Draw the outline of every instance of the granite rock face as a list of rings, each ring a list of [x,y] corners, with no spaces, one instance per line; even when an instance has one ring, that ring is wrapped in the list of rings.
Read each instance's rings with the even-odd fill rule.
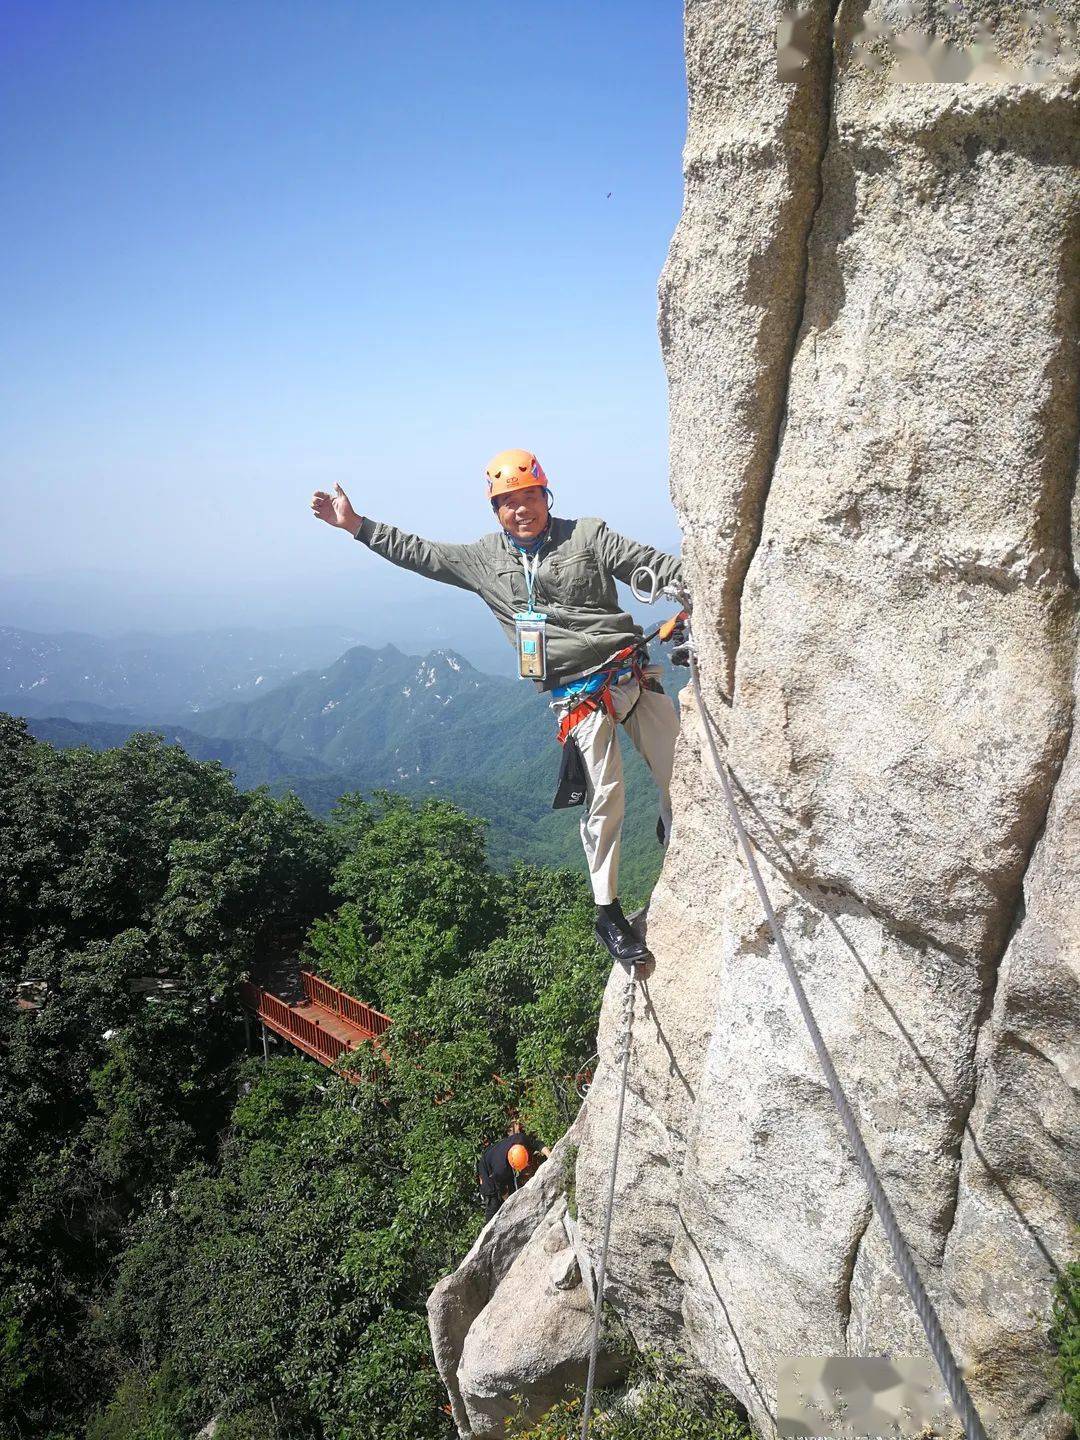
[[[1080,1150],[1076,1067],[1080,916],[1062,897],[1077,894],[1074,759],[1061,771],[1073,724],[1077,591],[1070,507],[1076,479],[1080,194],[1074,84],[899,84],[851,58],[864,7],[840,6],[825,32],[824,153],[782,166],[814,199],[804,265],[774,265],[777,285],[795,275],[800,320],[786,357],[770,345],[754,284],[759,256],[709,250],[710,219],[691,199],[704,184],[742,215],[739,180],[764,107],[818,82],[813,60],[803,81],[784,87],[754,63],[732,74],[732,46],[766,47],[768,25],[719,4],[689,6],[691,108],[686,207],[663,280],[662,313],[678,313],[686,289],[728,334],[757,326],[749,353],[762,375],[786,369],[780,418],[719,385],[686,431],[673,407],[672,491],[689,536],[707,702],[722,728],[785,934],[889,1195],[976,1393],[1010,1436],[1045,1435],[1053,1412],[1045,1330],[1054,1271],[1073,1253]],[[700,1068],[670,1254],[681,1288],[685,1346],[739,1395],[769,1434],[778,1355],[925,1353],[925,1342],[868,1202],[744,869],[689,735],[680,757],[675,842],[652,912],[653,933],[688,914],[688,893],[710,888],[721,904],[690,950],[717,980],[716,1023]],[[773,436],[773,465],[756,501],[751,560],[739,586],[712,534],[718,474],[734,475],[759,426]],[[669,326],[666,357],[675,394],[711,363],[715,343],[692,324]],[[971,41],[946,5],[927,5],[923,22],[961,46]],[[990,7],[1004,56],[1020,61],[1028,38]],[[799,243],[777,206],[768,243],[773,255]],[[904,29],[900,7],[874,7],[877,17]],[[695,108],[695,85],[714,100]]]
[[[1027,79],[1035,41],[1018,6],[924,0],[917,22],[946,57],[974,53],[980,20],[994,26],[1008,84],[981,69],[966,83],[903,83],[888,65],[887,34],[912,27],[901,4],[809,4],[797,30],[808,60],[795,82],[776,76],[776,5],[752,0],[691,0],[686,9],[689,108],[684,209],[660,284],[660,332],[671,389],[671,493],[683,528],[706,703],[724,737],[743,812],[792,955],[884,1185],[990,1433],[1031,1440],[1067,1433],[1056,1407],[1046,1332],[1054,1277],[1077,1254],[1080,1172],[1080,740],[1076,732],[1080,249],[1080,133],[1074,60]],[[639,993],[607,1294],[642,1346],[679,1351],[739,1396],[766,1437],[775,1434],[777,1364],[785,1356],[927,1355],[927,1346],[859,1175],[725,813],[692,701],[684,691],[672,843],[648,919],[657,972]],[[597,1256],[618,1088],[612,1058],[623,980],[613,975],[600,1026],[601,1070],[575,1128],[581,1237]],[[1080,25],[1079,0],[1067,0],[1059,19]],[[858,61],[868,21],[874,70]]]

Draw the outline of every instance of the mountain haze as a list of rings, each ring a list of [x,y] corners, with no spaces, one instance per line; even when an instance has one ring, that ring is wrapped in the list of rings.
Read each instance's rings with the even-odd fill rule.
[[[73,636],[66,647],[54,653],[50,678],[53,708],[33,690],[7,701],[3,707],[26,718],[35,737],[64,749],[83,744],[97,750],[117,747],[138,730],[152,729],[199,760],[216,760],[232,772],[241,790],[265,783],[276,796],[293,790],[314,814],[326,816],[344,792],[384,790],[445,797],[489,821],[488,846],[493,863],[502,868],[519,859],[584,869],[578,827],[582,811],[551,811],[560,756],[548,701],[530,685],[479,671],[453,649],[437,649],[422,657],[404,654],[394,646],[353,646],[328,663],[294,673],[265,689],[248,680],[245,698],[201,706],[200,695],[181,696],[172,717],[160,718],[139,682],[147,674],[150,694],[160,696],[160,669],[117,671],[97,691],[106,700],[125,694],[129,703],[121,708],[63,696],[64,666],[72,674]],[[634,899],[645,897],[659,869],[660,851],[655,839],[656,794],[644,765],[623,736],[628,782],[628,809],[624,835],[623,891]],[[35,667],[24,662],[41,637],[30,636],[22,646],[21,679]],[[234,662],[223,671],[239,689],[244,669]],[[191,666],[183,673],[205,688],[206,674]],[[38,664],[50,662],[49,650],[35,654]]]
[[[357,638],[348,631],[331,627],[296,627],[273,632],[250,628],[198,630],[172,635],[135,631],[113,638],[77,631],[45,632],[0,626],[0,708],[25,717],[62,715],[79,720],[145,721],[162,719],[176,721],[227,698],[252,698],[305,668],[334,659]]]

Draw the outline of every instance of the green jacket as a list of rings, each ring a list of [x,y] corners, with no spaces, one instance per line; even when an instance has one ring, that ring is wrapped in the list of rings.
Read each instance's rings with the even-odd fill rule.
[[[540,688],[547,689],[603,663],[615,652],[641,639],[644,631],[619,604],[615,580],[629,581],[634,570],[643,564],[653,567],[662,586],[683,581],[680,560],[615,533],[599,518],[561,519],[553,516],[543,548],[534,591],[534,607],[547,614],[547,677]],[[365,517],[355,538],[392,563],[433,579],[477,593],[495,614],[512,645],[515,641],[514,615],[527,609],[527,591],[521,557],[502,530],[467,544],[435,543]]]

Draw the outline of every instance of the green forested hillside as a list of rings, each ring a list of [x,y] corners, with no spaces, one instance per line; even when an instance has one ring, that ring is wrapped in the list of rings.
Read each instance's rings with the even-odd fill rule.
[[[591,904],[578,877],[524,868],[502,877],[486,864],[481,823],[437,800],[347,798],[327,823],[313,820],[296,800],[238,792],[227,773],[145,735],[103,754],[37,744],[19,721],[0,716],[0,1435],[107,1440],[180,1440],[219,1415],[225,1436],[414,1440],[452,1435],[428,1347],[423,1302],[434,1281],[464,1254],[481,1224],[473,1172],[479,1148],[502,1131],[511,1107],[550,1140],[563,1130],[577,1101],[564,1077],[590,1055],[606,964],[591,936]],[[302,1057],[246,1060],[236,982],[259,959],[296,954],[394,1015],[391,1067],[367,1059],[368,1081],[352,1086]],[[148,994],[144,980],[165,973],[177,986]]]

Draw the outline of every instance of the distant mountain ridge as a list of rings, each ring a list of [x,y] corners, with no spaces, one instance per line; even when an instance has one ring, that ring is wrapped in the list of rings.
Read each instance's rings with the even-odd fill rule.
[[[196,723],[201,734],[222,739],[259,739],[283,755],[317,759],[369,784],[436,784],[491,774],[493,764],[501,776],[509,775],[520,757],[551,738],[551,717],[546,700],[530,684],[485,674],[451,649],[436,649],[423,658],[406,655],[390,644],[377,650],[356,645],[331,665],[293,677],[258,699],[226,704],[201,712]]]
[[[63,716],[72,720],[128,722],[189,719],[207,705],[218,704],[227,697],[250,698],[301,671],[341,655],[355,640],[346,630],[329,627],[300,627],[274,632],[245,628],[193,631],[173,636],[134,632],[114,638],[73,631],[49,633],[0,626],[0,708],[26,716]]]
[[[583,866],[578,828],[582,810],[552,812],[551,803],[560,758],[548,701],[531,684],[481,672],[452,649],[437,649],[422,657],[404,654],[391,644],[381,647],[353,646],[330,663],[301,671],[256,696],[187,712],[183,720],[131,722],[36,715],[27,717],[32,734],[62,748],[86,744],[98,750],[120,745],[136,730],[155,730],[198,760],[217,760],[234,773],[240,789],[265,784],[278,796],[292,789],[313,813],[326,815],[344,792],[389,789],[415,795],[440,795],[489,820],[489,852],[498,866],[519,858],[539,863]],[[658,872],[660,853],[654,837],[657,798],[644,766],[624,737],[623,750],[629,785],[627,822],[624,831],[624,892],[644,895]],[[86,700],[69,704],[93,709]],[[2,705],[18,715],[26,710]]]
[[[167,744],[177,744],[194,759],[201,761],[217,761],[234,774],[238,788],[248,790],[264,784],[277,792],[317,778],[336,783],[338,778],[332,768],[316,760],[281,755],[259,740],[234,741],[205,737],[185,727],[158,722],[147,724],[104,722],[82,722],[61,717],[35,717],[27,719],[28,728],[36,739],[48,742],[60,750],[85,745],[98,751],[121,747],[131,735],[151,730],[162,735]]]

